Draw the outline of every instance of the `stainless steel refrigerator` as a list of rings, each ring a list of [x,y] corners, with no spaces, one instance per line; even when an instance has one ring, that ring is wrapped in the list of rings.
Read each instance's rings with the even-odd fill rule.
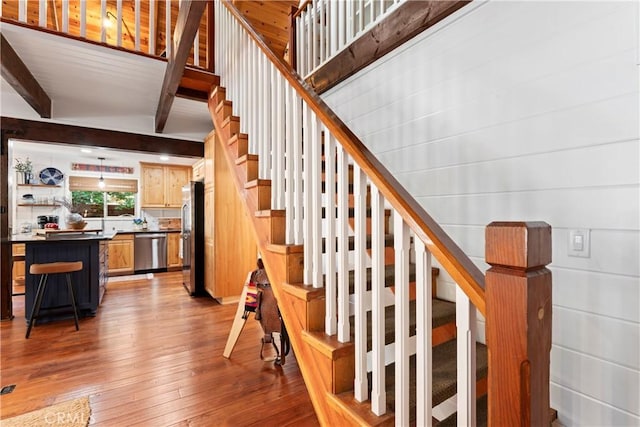
[[[183,273],[183,284],[190,295],[195,296],[204,294],[204,184],[201,182],[193,181],[182,188],[183,202],[181,212],[181,216],[182,228],[181,232]]]

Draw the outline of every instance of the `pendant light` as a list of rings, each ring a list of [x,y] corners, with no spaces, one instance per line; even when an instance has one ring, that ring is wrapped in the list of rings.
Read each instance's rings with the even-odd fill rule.
[[[103,176],[103,161],[106,158],[102,157],[97,158],[100,160],[100,177],[98,183],[98,187],[102,189],[105,187],[105,182]]]

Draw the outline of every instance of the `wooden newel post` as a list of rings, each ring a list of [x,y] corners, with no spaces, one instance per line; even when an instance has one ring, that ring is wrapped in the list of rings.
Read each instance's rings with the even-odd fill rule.
[[[545,266],[551,262],[551,227],[543,222],[494,222],[486,228],[486,262],[492,266],[486,273],[486,331],[489,356],[488,397],[488,416],[489,426],[538,426],[549,425],[549,414],[550,402],[549,391],[552,314],[551,273]]]
[[[289,14],[290,25],[289,26],[289,45],[288,49],[289,61],[288,61],[290,65],[293,70],[297,70],[297,32],[296,15],[298,11],[298,8],[294,6],[291,6]]]

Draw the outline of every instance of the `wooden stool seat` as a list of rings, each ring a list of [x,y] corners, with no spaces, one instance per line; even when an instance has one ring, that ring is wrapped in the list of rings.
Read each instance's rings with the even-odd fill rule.
[[[48,279],[49,274],[65,274],[67,286],[73,310],[76,330],[79,330],[78,315],[74,292],[71,281],[71,273],[82,270],[83,268],[83,261],[76,261],[74,262],[59,262],[36,264],[31,264],[29,270],[30,274],[34,275],[38,274],[41,275],[36,294],[25,338],[29,338],[31,330],[39,314]]]
[[[58,262],[39,264],[32,264],[29,270],[30,274],[47,274],[68,273],[82,270],[83,266],[82,260],[75,262]]]

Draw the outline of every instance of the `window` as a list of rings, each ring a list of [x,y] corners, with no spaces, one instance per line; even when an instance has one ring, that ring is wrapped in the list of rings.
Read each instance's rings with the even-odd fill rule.
[[[95,218],[112,217],[124,215],[135,215],[136,207],[137,180],[113,179],[105,179],[105,189],[100,189],[97,185],[97,178],[77,177],[70,177],[69,185],[71,192],[71,201],[76,212],[81,214],[84,218]]]
[[[110,192],[88,191],[72,191],[72,203],[76,211],[86,218],[99,218],[111,216],[130,215],[135,215],[135,193],[129,192]]]

